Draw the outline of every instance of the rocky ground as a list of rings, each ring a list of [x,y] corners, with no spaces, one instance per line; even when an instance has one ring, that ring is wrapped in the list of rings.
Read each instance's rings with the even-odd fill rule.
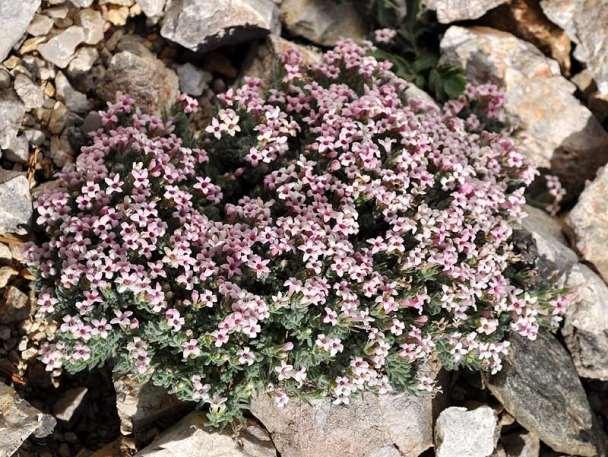
[[[109,371],[63,378],[60,386],[53,385],[33,358],[36,341],[46,330],[32,319],[33,287],[19,248],[31,235],[32,197],[43,186],[52,185],[54,172],[71,162],[99,120],[94,111],[120,91],[132,94],[145,109],[161,113],[184,91],[209,108],[215,96],[246,74],[267,77],[276,53],[290,46],[303,46],[308,59],[315,59],[314,47],[329,47],[342,37],[365,39],[370,21],[345,0],[21,0],[0,0],[0,271],[0,456],[71,456],[288,457],[346,456],[351,457],[472,457],[605,456],[608,443],[608,167],[603,167],[608,161],[608,3],[601,0],[427,0],[445,31],[441,43],[441,61],[461,65],[470,81],[495,82],[506,91],[506,109],[520,148],[541,170],[559,176],[568,192],[559,218],[532,207],[523,227],[532,237],[547,268],[558,267],[560,283],[577,291],[580,300],[570,308],[559,335],[544,334],[533,344],[515,339],[507,368],[494,377],[445,372],[429,367],[444,389],[439,397],[381,396],[367,395],[346,408],[323,400],[312,404],[292,402],[282,411],[262,396],[252,403],[250,424],[234,434],[212,432],[204,426],[204,416],[149,385],[139,386],[129,380],[113,380]]]

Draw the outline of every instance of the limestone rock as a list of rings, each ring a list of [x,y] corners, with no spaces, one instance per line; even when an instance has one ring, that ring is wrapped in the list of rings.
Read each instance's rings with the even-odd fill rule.
[[[39,428],[43,421],[45,416],[23,399],[20,399],[14,389],[0,382],[0,457],[9,457],[13,455],[27,438]]]
[[[141,8],[144,14],[148,17],[156,18],[162,14],[166,4],[166,0],[137,0],[137,1]]]
[[[92,5],[94,1],[95,0],[69,0],[74,6],[82,8],[86,8]]]
[[[27,28],[41,4],[41,0],[22,0],[18,1],[12,0],[0,0],[0,28],[3,32],[0,35],[0,62],[5,60],[13,46],[18,43],[26,31]]]
[[[44,96],[42,88],[25,75],[20,73],[16,75],[14,82],[14,89],[24,104],[26,109],[29,110],[42,107],[44,104]]]
[[[577,250],[581,253],[583,257],[595,266],[605,281],[608,281],[608,228],[608,184],[608,166],[603,168],[597,173],[597,177],[586,187],[572,211],[567,216],[566,223]]]
[[[500,432],[497,415],[493,409],[487,406],[481,406],[470,411],[462,407],[449,407],[441,412],[435,425],[435,457],[488,457],[494,452]]]
[[[33,212],[29,184],[25,173],[0,169],[0,234],[12,233],[25,235],[26,231],[23,226],[28,224]]]
[[[28,26],[27,31],[30,35],[35,36],[41,36],[45,35],[50,32],[54,24],[54,20],[51,18],[43,14],[37,14]]]
[[[93,66],[99,57],[99,52],[95,47],[83,46],[76,52],[67,69],[67,74],[73,78],[77,77],[89,71]]]
[[[504,88],[506,99],[505,110],[510,123],[520,129],[514,135],[519,148],[535,166],[549,170],[560,177],[568,192],[566,199],[574,199],[583,188],[586,180],[593,178],[597,169],[608,161],[608,134],[594,116],[574,96],[575,86],[560,75],[559,65],[553,60],[546,57],[534,46],[508,33],[485,27],[465,28],[452,25],[446,32],[441,43],[442,61],[464,67],[469,81],[492,82]]]
[[[17,137],[20,126],[26,111],[24,105],[13,90],[5,90],[0,93],[0,149],[9,149],[14,143]]]
[[[394,452],[397,448],[403,455],[417,456],[432,446],[432,396],[411,396],[406,394],[378,396],[370,393],[365,393],[362,398],[353,399],[350,405],[333,405],[330,399],[323,399],[307,402],[292,398],[285,408],[279,409],[268,395],[262,394],[252,400],[251,407],[252,414],[261,421],[270,434],[277,449],[282,457],[342,457],[381,456],[392,457],[402,455]]]
[[[540,7],[538,0],[513,0],[489,12],[483,20],[483,24],[512,34],[533,44],[546,54],[558,62],[565,73],[569,72],[571,64],[570,59],[571,41],[566,33],[547,18]]]
[[[189,95],[196,97],[202,95],[212,78],[212,74],[200,69],[189,63],[187,63],[182,65],[178,66],[177,71],[181,91]]]
[[[446,24],[458,21],[475,19],[479,18],[492,9],[508,1],[509,0],[426,0],[425,3],[428,8],[436,11],[438,22]]]
[[[286,29],[291,33],[305,38],[319,45],[330,46],[334,45],[342,38],[350,38],[356,40],[362,40],[366,38],[367,29],[364,21],[357,13],[355,7],[350,1],[336,2],[330,2],[323,0],[283,0],[281,7],[282,19]]]
[[[28,162],[29,156],[29,144],[27,138],[24,136],[19,136],[12,138],[6,146],[5,155],[6,159],[14,162],[24,164]]]
[[[506,356],[505,365],[502,371],[486,380],[486,384],[492,393],[504,406],[507,411],[525,428],[535,434],[555,451],[582,456],[597,456],[601,437],[585,393],[569,355],[553,335],[541,330],[536,341],[530,341],[516,334],[512,335],[510,353]]]
[[[574,56],[579,61],[586,63],[588,69],[595,79],[599,92],[608,96],[608,30],[606,26],[608,22],[608,3],[603,0],[540,0],[541,7],[548,18],[563,29],[576,44]]]
[[[273,34],[268,37],[265,41],[256,46],[253,46],[247,58],[242,70],[241,77],[255,77],[270,82],[278,69],[278,60],[280,55],[286,52],[290,49],[296,49],[302,54],[304,65],[311,65],[320,61],[320,53],[311,47],[306,47],[292,42]]]
[[[91,107],[91,104],[85,94],[79,92],[73,88],[68,80],[62,72],[58,72],[55,78],[55,85],[58,97],[65,102],[65,104],[69,110],[78,113],[84,113],[90,111]]]
[[[78,26],[71,26],[39,47],[39,51],[42,57],[46,60],[61,68],[65,68],[73,57],[78,45],[82,43],[87,39],[87,35],[82,27]]]
[[[237,439],[228,434],[219,432],[206,426],[205,414],[201,412],[192,412],[171,428],[160,435],[155,441],[138,453],[135,457],[269,457],[276,457],[276,452],[267,433],[254,423],[244,427]]]
[[[278,30],[278,14],[276,6],[272,0],[175,0],[166,12],[160,34],[165,38],[193,51],[207,51],[220,46],[245,42],[262,37],[273,31]]]
[[[530,206],[526,206],[527,217],[522,221],[522,225],[525,230],[530,233],[536,245],[541,262],[541,269],[545,273],[558,272],[563,282],[573,266],[578,263],[578,257],[575,252],[568,247],[567,241],[562,232],[562,226],[558,220],[541,210]]]
[[[572,357],[579,376],[594,379],[608,380],[608,285],[589,268],[583,264],[578,264],[571,269],[565,286],[576,293],[576,300],[567,308],[564,326],[562,330],[566,344]]]
[[[123,51],[114,55],[110,61],[109,67],[105,77],[105,81],[98,90],[100,96],[107,101],[114,101],[118,92],[127,93],[135,98],[137,105],[150,112],[160,113],[173,105],[179,93],[178,76],[162,62],[148,51],[137,54],[130,51]]]
[[[100,12],[89,8],[79,11],[78,16],[80,26],[84,29],[85,35],[85,43],[91,45],[97,44],[103,40],[104,36],[104,30],[105,22]]]
[[[185,405],[174,397],[166,393],[164,389],[155,386],[149,383],[143,385],[138,383],[133,379],[129,377],[124,377],[114,381],[118,414],[121,425],[120,424],[121,433],[125,435],[132,434],[136,435],[147,428],[154,422],[159,419],[178,414],[185,409]]]

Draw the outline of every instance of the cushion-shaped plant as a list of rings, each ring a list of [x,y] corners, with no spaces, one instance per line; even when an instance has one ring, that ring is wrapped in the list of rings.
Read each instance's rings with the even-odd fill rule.
[[[305,68],[296,50],[284,55],[277,82],[267,87],[261,81],[248,78],[240,88],[224,93],[216,116],[204,131],[190,131],[188,117],[197,103],[183,96],[183,107],[165,120],[139,113],[127,95],[101,113],[104,127],[94,133],[73,167],[60,173],[61,186],[37,198],[36,213],[47,241],[30,247],[30,261],[39,278],[39,317],[57,325],[57,333],[40,349],[40,358],[55,375],[63,369],[76,372],[110,362],[116,371],[148,379],[183,398],[209,404],[212,424],[222,424],[237,418],[253,393],[269,390],[281,405],[292,395],[331,396],[338,403],[348,403],[350,396],[367,389],[378,392],[432,389],[432,380],[418,374],[417,366],[437,355],[445,366],[498,371],[512,331],[534,339],[539,326],[556,324],[567,300],[558,291],[541,285],[513,242],[513,223],[522,217],[523,191],[535,174],[507,138],[496,132],[502,97],[493,85],[468,88],[466,95],[439,108],[404,97],[407,84],[390,72],[389,65],[369,56],[369,46],[343,41],[312,68]]]

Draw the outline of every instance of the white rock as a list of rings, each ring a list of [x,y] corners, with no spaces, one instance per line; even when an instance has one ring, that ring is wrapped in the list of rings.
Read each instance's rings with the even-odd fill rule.
[[[5,151],[5,155],[6,159],[14,162],[24,164],[28,162],[29,156],[29,144],[27,138],[24,136],[17,136],[9,142]]]
[[[27,110],[43,107],[44,103],[44,94],[42,88],[36,84],[29,78],[25,75],[20,73],[16,75],[14,82],[14,89],[24,104]]]
[[[13,46],[19,42],[39,7],[42,0],[0,0],[0,29],[2,32],[0,35],[0,62],[5,60]]]
[[[494,410],[487,406],[482,406],[472,410],[461,407],[450,407],[441,412],[435,426],[435,437],[436,457],[489,457],[495,449],[500,432],[500,428],[497,421],[497,416]]]
[[[10,233],[21,234],[28,233],[22,226],[28,224],[33,212],[29,184],[25,173],[11,171],[0,169],[0,234]]]
[[[79,26],[72,26],[61,33],[39,47],[39,52],[44,59],[56,65],[61,68],[65,68],[69,64],[75,53],[77,46],[85,41],[87,37],[83,28]]]
[[[93,4],[94,0],[70,0],[70,1],[74,6],[82,8],[86,8],[89,7]]]
[[[428,8],[436,11],[438,21],[445,24],[458,21],[475,19],[479,18],[492,9],[504,3],[508,3],[508,0],[426,0],[425,3]]]
[[[166,4],[166,0],[137,0],[137,1],[145,15],[148,17],[154,18],[159,16],[162,14]]]
[[[210,73],[200,69],[189,63],[187,63],[177,67],[177,74],[179,78],[180,90],[189,95],[197,97],[203,94],[204,90],[208,87],[208,83],[212,80],[212,76]]]
[[[277,8],[272,0],[181,0],[173,2],[166,12],[161,31],[163,37],[193,51],[201,51],[213,49],[224,45],[245,42],[262,37],[273,31],[278,30],[279,25]]]
[[[226,433],[222,433],[205,426],[205,417],[203,412],[193,412],[180,421],[173,427],[162,433],[158,439],[138,453],[135,457],[276,457],[276,452],[267,433],[258,426],[251,424],[244,428],[236,439]]]
[[[75,387],[77,388],[70,389],[63,394],[59,400],[57,400],[53,406],[53,415],[58,419],[65,421],[70,421],[81,404],[88,391],[87,387]]]
[[[561,76],[558,63],[546,57],[534,46],[508,33],[484,27],[465,28],[452,25],[441,40],[442,62],[463,66],[470,82],[493,82],[504,88],[506,99],[505,109],[509,122],[518,129],[514,136],[519,148],[534,165],[550,170],[560,177],[569,194],[567,198],[573,199],[583,188],[586,180],[594,177],[597,169],[608,161],[608,134],[588,109],[574,96],[575,86]]]
[[[31,35],[36,36],[40,36],[45,35],[50,32],[54,24],[53,19],[43,14],[37,14],[29,25],[27,31]]]
[[[73,78],[77,77],[90,70],[99,58],[99,51],[94,47],[84,46],[79,48],[74,57],[70,62],[67,69],[68,75]]]
[[[102,41],[104,37],[104,28],[106,23],[100,12],[89,8],[78,11],[78,16],[79,24],[85,31],[85,44],[95,45]]]

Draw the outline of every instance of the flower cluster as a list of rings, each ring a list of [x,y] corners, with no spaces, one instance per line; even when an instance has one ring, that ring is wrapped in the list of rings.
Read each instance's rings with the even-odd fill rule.
[[[309,69],[295,49],[284,54],[281,80],[270,88],[254,78],[222,95],[218,112],[204,132],[189,132],[187,113],[197,111],[196,103],[183,96],[181,110],[166,120],[140,113],[125,96],[102,113],[103,127],[92,134],[90,144],[82,149],[74,168],[61,172],[61,186],[39,197],[35,212],[47,240],[30,248],[28,257],[40,280],[38,317],[58,323],[57,335],[41,349],[41,358],[51,372],[84,370],[111,361],[117,371],[149,379],[183,398],[209,404],[211,421],[217,424],[232,420],[255,392],[270,391],[281,406],[294,394],[330,395],[337,403],[347,403],[353,394],[366,390],[384,392],[433,388],[432,381],[417,368],[436,356],[448,368],[463,366],[497,371],[508,348],[508,333],[515,332],[534,340],[540,325],[551,325],[565,305],[558,291],[526,284],[531,266],[523,262],[512,240],[513,224],[523,216],[524,190],[535,174],[508,138],[492,130],[503,99],[493,86],[476,87],[441,109],[405,96],[406,83],[390,72],[389,65],[369,56],[370,46],[343,41]]]
[[[545,210],[550,214],[554,216],[560,212],[562,202],[567,193],[558,177],[554,175],[545,175],[546,185],[549,194],[552,199],[552,201],[545,206]]]

